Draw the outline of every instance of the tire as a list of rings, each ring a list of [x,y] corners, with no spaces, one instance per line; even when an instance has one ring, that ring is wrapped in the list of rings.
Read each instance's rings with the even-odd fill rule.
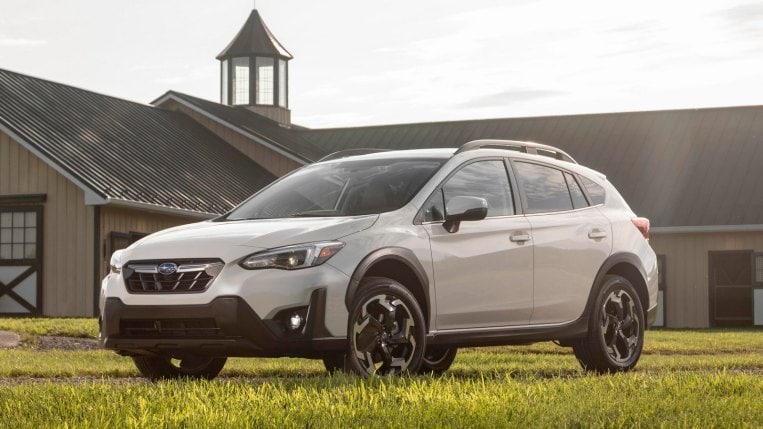
[[[416,372],[420,367],[426,345],[426,331],[424,317],[419,305],[411,293],[399,283],[391,279],[380,277],[370,277],[363,280],[351,307],[348,322],[347,358],[346,363],[347,369],[364,377],[374,375],[398,375]]]
[[[427,346],[418,373],[423,374],[430,374],[439,375],[448,370],[455,358],[458,350],[456,347],[447,347]]]
[[[172,358],[166,357],[133,356],[132,358],[137,368],[144,377],[153,381],[184,378],[210,380],[215,378],[222,370],[226,362],[227,358],[215,358],[187,355],[178,359],[178,364],[173,363]]]
[[[345,354],[342,352],[333,352],[322,355],[322,359],[325,368],[330,374],[334,374],[338,372],[344,372],[346,367],[345,364]]]
[[[624,372],[633,368],[639,360],[643,348],[645,323],[643,307],[635,289],[627,279],[616,275],[608,275],[603,278],[590,318],[589,332],[587,337],[573,343],[573,350],[577,359],[585,370],[600,373]]]

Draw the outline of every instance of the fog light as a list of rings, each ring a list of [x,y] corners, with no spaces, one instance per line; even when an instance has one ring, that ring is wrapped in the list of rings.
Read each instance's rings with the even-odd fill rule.
[[[297,330],[303,326],[304,320],[302,316],[296,313],[295,313],[290,316],[288,326],[289,330],[293,331]]]

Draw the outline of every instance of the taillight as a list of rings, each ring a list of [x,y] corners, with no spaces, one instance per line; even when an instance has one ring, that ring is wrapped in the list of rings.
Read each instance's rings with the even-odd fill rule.
[[[632,218],[632,222],[636,228],[640,231],[643,237],[648,241],[650,237],[650,222],[648,218],[640,217]]]

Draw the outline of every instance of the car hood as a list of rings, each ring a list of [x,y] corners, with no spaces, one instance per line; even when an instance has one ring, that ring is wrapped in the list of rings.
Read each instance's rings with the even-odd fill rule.
[[[228,261],[230,256],[239,257],[242,252],[241,246],[250,248],[254,251],[288,245],[337,239],[366,229],[372,226],[378,218],[378,214],[352,217],[267,219],[227,221],[208,221],[180,226],[152,234],[135,243],[127,249],[127,259],[183,258],[218,257]]]

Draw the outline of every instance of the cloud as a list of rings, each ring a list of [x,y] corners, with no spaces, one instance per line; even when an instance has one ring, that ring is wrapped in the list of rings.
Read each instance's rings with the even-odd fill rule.
[[[43,45],[47,43],[47,41],[43,40],[27,39],[23,38],[19,38],[0,36],[0,47],[29,47]]]
[[[553,90],[531,89],[526,88],[524,89],[512,89],[475,98],[465,102],[457,104],[457,107],[477,108],[503,106],[553,97],[559,96],[568,94],[564,91]]]
[[[745,3],[721,10],[717,15],[728,25],[730,29],[743,35],[751,42],[756,43],[755,48],[758,48],[763,40],[763,3]]]
[[[745,4],[740,4],[720,11],[719,15],[728,21],[732,25],[741,25],[751,24],[760,25],[763,18],[763,3],[747,3]]]
[[[182,70],[176,72],[170,76],[159,77],[152,80],[153,83],[164,85],[176,85],[194,81],[208,80],[212,74],[214,69],[206,67],[200,68],[189,68],[187,67]]]

